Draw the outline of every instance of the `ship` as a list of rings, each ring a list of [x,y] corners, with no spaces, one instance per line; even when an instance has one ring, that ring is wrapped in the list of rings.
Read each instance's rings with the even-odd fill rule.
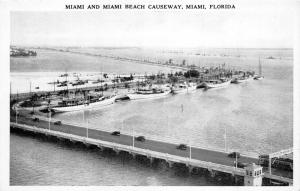
[[[218,80],[211,80],[204,83],[204,86],[207,88],[218,88],[225,87],[229,85],[231,83],[232,79],[226,79],[222,78]]]
[[[154,88],[149,88],[145,89],[139,89],[133,93],[131,93],[127,94],[130,100],[150,99],[152,99],[161,98],[166,96],[172,91],[170,90],[166,90]]]
[[[188,83],[184,82],[186,83],[182,83],[172,88],[172,93],[174,94],[178,94],[192,92],[196,90],[197,88],[197,84],[195,83]]]
[[[248,75],[250,76],[246,76],[238,77],[233,80],[232,79],[232,83],[236,83],[237,84],[246,82],[251,81],[254,79],[254,76]]]
[[[83,110],[94,109],[98,108],[97,109],[113,104],[115,102],[116,96],[114,95],[110,96],[102,96],[99,98],[86,100],[80,99],[74,98],[76,99],[66,99],[59,102],[57,106],[56,106],[51,109],[58,113],[63,112],[69,112]]]
[[[262,76],[262,66],[260,61],[260,57],[259,59],[259,75],[255,76],[254,79],[255,80],[260,80],[264,78],[264,76]]]

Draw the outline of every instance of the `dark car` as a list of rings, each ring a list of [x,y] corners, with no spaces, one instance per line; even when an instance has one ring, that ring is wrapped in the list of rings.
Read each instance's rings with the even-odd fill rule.
[[[35,122],[39,122],[39,118],[34,118],[33,121]]]
[[[144,142],[146,140],[144,136],[139,136],[134,139],[141,142]]]
[[[61,125],[62,124],[61,121],[58,121],[54,122],[54,125]]]
[[[235,161],[234,160],[234,167],[235,165],[239,168],[243,168],[247,166],[249,164],[241,162],[237,162],[237,166]]]
[[[236,152],[231,152],[233,153],[229,153],[228,156],[228,157],[233,158],[240,158],[240,153]]]
[[[269,155],[263,154],[265,155],[259,155],[259,158],[262,159],[269,159]]]
[[[111,135],[118,136],[120,136],[120,131],[115,131],[111,133]]]
[[[187,148],[187,145],[183,144],[181,144],[177,146],[177,149],[184,150],[188,149]]]

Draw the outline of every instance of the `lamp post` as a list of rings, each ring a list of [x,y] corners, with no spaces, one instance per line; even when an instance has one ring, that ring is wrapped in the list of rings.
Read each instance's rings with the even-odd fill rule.
[[[227,152],[227,129],[225,125],[225,129],[224,140],[225,148],[225,152]]]
[[[235,160],[236,158],[235,163],[235,167],[237,170],[237,154],[235,154]]]
[[[86,131],[87,137],[88,139],[89,137],[88,127],[89,125],[89,120],[87,118],[87,128],[86,129],[87,133]]]
[[[56,83],[54,79],[53,88],[54,86],[54,93],[55,91],[55,87]]]
[[[192,159],[191,146],[191,142],[190,140],[189,149],[189,159],[191,160]]]
[[[122,119],[121,132],[123,131],[124,127],[124,119]]]
[[[49,105],[48,109],[49,113],[49,118],[48,129],[50,132],[51,119],[51,113],[50,102]]]
[[[83,109],[83,125],[85,121],[85,116],[84,111]]]
[[[18,110],[17,106],[15,106],[16,118],[16,123],[18,123],[18,116],[17,118],[18,114],[18,112],[17,108]]]
[[[134,149],[134,130],[132,125],[132,137],[133,145],[132,145]]]

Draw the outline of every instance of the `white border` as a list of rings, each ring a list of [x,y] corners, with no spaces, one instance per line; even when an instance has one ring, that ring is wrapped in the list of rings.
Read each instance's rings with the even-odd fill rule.
[[[294,12],[295,10],[294,51],[294,119],[294,155],[295,159],[294,176],[294,183],[293,187],[281,187],[277,188],[271,187],[251,188],[241,187],[160,187],[106,187],[108,186],[100,187],[53,187],[41,186],[11,187],[9,185],[9,115],[8,111],[9,105],[9,56],[10,34],[10,11],[22,10],[25,11],[65,11],[63,5],[65,4],[66,0],[5,0],[0,0],[0,69],[1,73],[0,84],[0,98],[1,102],[0,111],[0,123],[1,121],[0,131],[0,191],[13,190],[94,190],[98,189],[111,190],[141,190],[139,189],[148,190],[167,190],[180,189],[197,190],[201,189],[210,190],[220,189],[225,190],[238,190],[243,189],[252,190],[300,190],[300,181],[299,171],[300,167],[299,160],[300,155],[299,118],[299,108],[300,104],[299,100],[300,96],[299,92],[300,88],[299,84],[300,80],[299,74],[300,68],[300,24],[300,0],[291,1],[275,0],[277,1],[263,0],[272,3],[295,3]],[[73,0],[74,3],[78,2],[79,3],[86,2],[103,3],[103,1],[79,0]],[[119,2],[126,2],[126,0],[119,0]],[[168,1],[174,3],[179,1]],[[136,1],[131,0],[131,2],[138,2]],[[146,1],[148,2],[154,2],[153,1]],[[251,0],[247,0],[249,3]],[[143,2],[142,0],[138,1]]]

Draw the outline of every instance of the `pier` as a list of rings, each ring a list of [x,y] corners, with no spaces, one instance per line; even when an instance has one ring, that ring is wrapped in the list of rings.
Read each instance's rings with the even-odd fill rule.
[[[67,124],[63,122],[59,125],[55,124],[53,120],[40,119],[36,122],[27,116],[19,116],[17,117],[11,117],[10,127],[55,137],[69,140],[73,142],[80,142],[86,144],[94,145],[98,147],[102,150],[105,148],[109,148],[115,151],[117,154],[121,151],[131,154],[134,158],[138,155],[146,157],[152,164],[154,159],[164,160],[171,168],[175,163],[183,164],[188,168],[190,173],[195,168],[207,169],[210,174],[213,178],[218,173],[226,173],[230,175],[235,179],[237,177],[244,177],[244,185],[249,186],[258,186],[262,184],[262,178],[267,179],[270,181],[277,181],[289,185],[293,184],[292,172],[280,170],[272,171],[270,175],[269,170],[256,164],[258,163],[258,158],[251,156],[246,156],[242,155],[237,161],[251,164],[245,168],[237,168],[234,163],[236,159],[228,157],[228,153],[224,151],[196,147],[188,145],[187,150],[181,150],[177,149],[178,144],[166,142],[161,140],[147,139],[143,142],[137,141],[134,136],[122,134],[118,136],[111,135],[111,132],[88,128],[75,125]]]

